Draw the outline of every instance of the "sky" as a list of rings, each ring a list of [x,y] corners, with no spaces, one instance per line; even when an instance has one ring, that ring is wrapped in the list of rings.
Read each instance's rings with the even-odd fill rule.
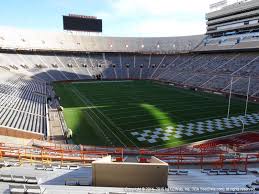
[[[205,15],[209,10],[209,5],[221,0],[2,0],[0,8],[0,27],[9,27],[54,31],[63,31],[62,15],[75,14],[95,16],[103,20],[103,36],[147,36],[151,37],[168,36],[179,36],[200,34],[204,34],[206,31],[206,24]],[[238,0],[228,0],[232,2]]]

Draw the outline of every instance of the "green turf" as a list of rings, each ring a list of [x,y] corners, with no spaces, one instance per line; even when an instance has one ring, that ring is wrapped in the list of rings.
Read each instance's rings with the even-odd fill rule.
[[[241,128],[237,128],[225,131],[217,131],[200,135],[198,134],[194,136],[177,139],[172,136],[169,141],[160,141],[152,145],[147,142],[140,142],[130,133],[134,131],[141,131],[145,129],[153,129],[158,127],[173,126],[180,123],[194,122],[226,117],[227,113],[228,99],[223,96],[181,89],[170,86],[154,83],[150,81],[128,81],[124,82],[103,82],[55,83],[54,86],[57,95],[61,97],[61,104],[64,108],[64,114],[67,125],[73,130],[73,141],[77,144],[97,145],[120,146],[157,147],[170,147],[200,140],[207,139],[230,134],[240,132]],[[236,99],[231,100],[231,116],[244,115],[245,101]],[[258,111],[259,105],[251,103],[248,106],[248,112],[253,113]],[[245,130],[255,130],[258,125],[250,126]]]

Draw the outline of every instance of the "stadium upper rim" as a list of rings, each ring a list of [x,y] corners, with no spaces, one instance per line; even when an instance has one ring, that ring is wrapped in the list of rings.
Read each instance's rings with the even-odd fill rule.
[[[97,36],[88,36],[84,34],[76,34],[63,31],[64,32],[53,32],[47,31],[31,30],[19,29],[15,30],[12,28],[0,28],[0,49],[13,50],[34,50],[57,51],[94,52],[139,52],[143,53],[147,52],[156,53],[182,53],[189,52],[193,50],[201,44],[206,36],[204,35],[183,36],[175,37],[119,37]]]

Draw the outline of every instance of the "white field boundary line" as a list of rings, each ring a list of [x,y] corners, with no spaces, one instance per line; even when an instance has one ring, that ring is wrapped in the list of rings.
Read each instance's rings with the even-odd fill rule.
[[[113,125],[117,131],[118,132],[128,139],[131,143],[137,147],[135,143],[124,134],[112,121],[97,108],[96,110],[106,119],[108,120],[106,121],[109,121],[111,125]],[[101,120],[94,112],[95,111],[92,111],[96,116],[104,125],[119,141],[125,148],[126,146],[126,144],[106,125],[106,123]],[[86,101],[88,101],[88,104],[93,105],[85,96],[81,96],[81,93],[75,88],[72,89],[78,92],[78,96],[79,94],[82,98],[83,100],[84,98],[84,103],[87,105]]]
[[[114,100],[118,99],[128,99],[130,98],[129,95],[121,95],[118,97],[105,98],[105,95],[103,99],[102,96],[91,96],[91,100],[92,99],[96,101],[101,101],[101,102],[105,103],[114,102]],[[171,99],[166,98],[162,99],[157,96],[156,98],[152,97],[154,98],[148,98],[149,102],[150,101],[154,100],[163,102],[164,101],[177,102],[177,100],[192,99],[194,98],[192,97],[184,97],[186,98],[180,97],[180,96],[176,98],[177,97],[172,96],[168,97]],[[146,96],[134,96],[134,99],[142,98],[142,100],[145,100],[143,99],[148,97]],[[207,98],[203,99],[206,100],[210,100]],[[128,100],[124,100],[126,101]],[[99,99],[100,97],[100,100]],[[97,99],[99,100],[96,100]]]
[[[202,121],[210,119],[219,119],[223,117],[221,116],[214,116],[212,117],[205,117],[201,119],[196,119],[183,121],[181,122],[177,122],[177,124],[182,124],[194,122]],[[137,128],[124,130],[126,132],[135,131],[139,131],[143,129],[150,128],[165,126],[167,126],[170,124],[160,124],[156,125],[152,125],[148,126],[140,127]],[[235,115],[231,115],[233,116],[237,116],[240,114],[233,114]],[[255,112],[249,112],[249,114],[250,114]]]
[[[153,105],[158,108],[161,106],[166,105],[167,108],[172,109],[170,108],[175,108],[179,106],[188,108],[189,107],[193,107],[193,105],[191,104],[189,104],[181,105],[185,103],[172,103],[168,104],[168,105],[165,103],[162,104],[161,103]],[[132,106],[129,106],[127,105],[128,108],[117,108],[114,106],[113,106],[114,108],[109,109],[110,108],[108,107],[103,107],[108,109],[108,110],[102,110],[105,112],[110,112],[114,111],[127,110],[127,112],[128,114],[130,109],[136,109],[136,105]],[[196,101],[193,103],[200,103],[205,101]],[[140,110],[136,111],[130,111],[132,113],[140,112]],[[206,105],[216,104],[211,102],[212,103],[206,103]],[[145,102],[149,104],[151,103],[149,102]],[[111,114],[114,115],[118,115],[116,114]],[[197,105],[195,106],[199,106],[201,105]],[[117,113],[120,114],[122,113]],[[105,106],[104,104],[103,106]],[[165,110],[164,108],[163,110]],[[227,107],[227,104],[226,105]],[[172,105],[174,106],[171,106]]]
[[[83,81],[71,82],[71,84],[91,84],[108,83],[119,83],[130,82],[128,83],[136,82],[136,80],[105,80],[103,81]],[[125,83],[124,87],[126,86],[134,88],[134,92],[135,91],[142,93],[146,93],[141,89],[146,88],[146,86],[140,86],[142,87],[136,86],[132,87],[132,84],[128,84],[127,86]],[[160,85],[156,84],[157,85],[151,84],[154,87],[160,87]],[[104,93],[101,93],[103,90],[101,89],[99,90],[96,90],[96,92],[100,91],[100,93],[102,94]],[[100,96],[100,97],[105,96],[107,95],[101,95]],[[168,89],[171,89],[171,87],[168,87]],[[142,83],[144,82],[146,81],[142,81]],[[148,82],[147,80],[146,82]],[[149,84],[150,86],[150,83]],[[137,90],[138,89],[140,90]]]
[[[155,106],[160,106],[167,104],[175,104],[180,105],[188,103],[189,99],[185,101],[184,98],[182,102],[181,102],[179,98],[179,101],[178,101],[167,99],[169,100],[158,100],[160,99],[149,101],[151,100],[140,99],[138,99],[142,101],[142,103],[149,104],[151,103],[152,104]],[[127,104],[127,107],[117,106],[118,102],[108,103],[103,103],[101,104],[97,102],[102,100],[101,99],[95,102],[99,104],[102,106],[110,106],[106,108],[109,108],[112,104],[114,108],[114,110],[122,110],[126,109],[127,110],[133,108],[135,108],[136,104],[139,104],[139,102],[130,102],[129,104],[129,100],[121,101],[118,103],[123,103]],[[206,100],[206,99],[204,100],[193,100],[192,103],[196,103],[205,102],[209,103],[213,102],[210,100]],[[130,99],[134,99],[132,98],[127,98]],[[115,98],[114,100],[116,100]],[[191,104],[190,102],[189,104]],[[214,102],[215,104],[215,101]]]
[[[182,112],[183,111],[190,110],[203,109],[199,106],[201,105],[192,106],[191,104],[182,105],[180,104],[177,106],[170,106],[165,104],[161,104],[167,107],[161,107],[154,105],[157,108],[159,108],[163,110],[164,111],[169,111],[169,113],[174,113],[178,111]],[[123,111],[124,109],[127,110],[127,115],[131,114],[142,113],[146,113],[146,111],[135,106],[134,107],[126,108],[116,109],[116,108],[103,111],[107,113],[117,111],[117,113],[113,114],[108,114],[112,116],[116,116],[118,115],[123,116]],[[207,103],[206,105],[206,109],[210,108],[214,108],[227,106],[227,104],[223,105],[220,105],[216,106],[212,103]],[[171,111],[170,111],[173,108],[174,112]],[[180,110],[179,107],[179,106],[181,106]],[[128,110],[132,109],[131,110],[131,111]],[[175,108],[177,108],[178,106],[178,109]],[[212,105],[214,106],[211,106]]]
[[[162,118],[162,117],[158,119],[150,119],[142,120],[139,122],[132,122],[122,123],[126,125],[127,125],[139,123],[144,123],[148,121],[152,122],[153,121],[159,121],[167,119],[167,117]],[[204,113],[208,113],[212,111],[206,111],[208,112],[202,112]]]
[[[77,89],[76,91],[76,89],[72,87],[72,91],[76,94],[76,96],[80,98],[80,99],[85,105],[89,105],[88,104],[78,91]],[[102,132],[106,138],[106,139],[110,140],[108,141],[111,142],[110,138],[108,138],[102,129],[101,129],[97,123],[99,121],[97,121],[90,116],[91,115],[86,112],[88,111],[83,111],[85,112],[92,118],[98,127]],[[96,115],[92,109],[89,109],[99,120],[100,121],[104,124],[104,126],[108,128],[109,132],[111,130],[105,125],[107,124],[103,123],[101,119]]]
[[[92,84],[107,83],[115,83],[128,82],[132,82],[135,80],[119,80],[121,81],[117,80],[119,81],[92,81],[78,82],[72,82],[72,84]]]
[[[214,96],[206,95],[209,93],[201,93],[195,92],[197,93],[191,93],[183,90],[178,93],[188,93],[186,94],[190,96],[190,97],[187,98],[192,98],[191,96],[195,96],[204,98],[205,99],[209,99],[213,98],[213,101],[215,101],[214,97],[218,97],[216,95]],[[105,95],[96,95],[98,96],[94,96],[96,97],[94,98],[99,97],[103,99],[105,100],[106,99],[112,99],[112,97],[110,98],[103,98],[101,97],[105,97]],[[136,96],[139,98],[142,97],[146,97],[146,95],[140,96],[141,95]],[[120,95],[121,98],[126,97],[129,95],[122,96]],[[180,98],[178,99],[184,99],[182,98],[178,97]],[[175,99],[174,96],[173,98]]]
[[[128,114],[124,114],[121,111],[116,114],[109,114],[108,110],[107,112],[106,110],[106,114],[110,116],[111,117],[116,117],[115,121],[116,120],[119,120],[125,118],[130,118],[134,116],[135,117],[140,116],[150,116],[149,112],[148,112],[144,110],[137,110],[136,108],[136,111],[131,111],[126,113]],[[167,108],[169,109],[162,109],[163,111],[163,113],[176,116],[177,117],[176,113],[177,114],[179,114],[185,111],[196,110],[200,110],[202,109],[200,107],[191,108],[187,108],[192,106],[185,106],[185,107],[177,109],[173,109],[169,107]],[[208,108],[214,108],[218,110],[221,108],[226,107],[224,106],[212,106]],[[213,112],[211,111],[205,111],[205,109],[203,109],[199,112],[206,113]],[[194,115],[196,114],[191,114]],[[184,108],[186,109],[183,109]]]
[[[172,96],[168,98],[162,99],[158,96],[155,98],[148,98],[147,100],[150,102],[154,101],[163,102],[178,102],[179,104],[179,100],[184,101],[191,99],[193,99],[193,97],[180,97],[180,96],[176,98],[177,97]],[[115,104],[118,102],[114,102],[114,100],[119,99],[124,100],[122,99],[127,99],[125,102],[128,102],[128,98],[129,99],[133,99],[127,95],[120,95],[120,97],[110,98],[112,100],[106,101],[104,100],[108,98],[105,98],[92,96],[90,98],[95,102],[101,101],[103,103],[110,103]],[[140,97],[142,96],[135,96],[134,99],[141,99],[143,101],[146,99],[142,98]],[[212,101],[210,98],[205,98],[199,98],[199,100],[201,99],[209,101]],[[222,100],[217,100],[217,102],[224,102],[223,98]],[[100,99],[96,100],[97,98],[101,98]],[[216,101],[214,100],[213,100],[214,103]],[[148,97],[144,96],[142,97],[146,97],[146,98]],[[197,97],[196,101],[198,99]],[[196,102],[194,101],[193,101],[191,102]]]
[[[131,143],[137,147],[137,145],[128,137],[127,137],[121,129],[108,117],[104,114],[97,108],[96,110],[109,122],[111,122],[109,123],[116,128],[114,129],[118,129],[116,130],[125,137],[127,138],[125,139],[128,139]],[[85,97],[83,98],[87,99],[89,103],[93,105],[90,100],[89,100]]]
[[[169,96],[171,97],[167,98],[162,99],[158,97],[160,96],[155,97],[157,98],[152,97],[154,98],[149,98],[147,96],[143,96],[143,99],[142,96],[134,96],[134,99],[138,99],[145,100],[145,98],[148,98],[147,100],[152,102],[154,99],[154,101],[165,102],[169,101],[172,102],[176,102],[180,100],[182,101],[185,100],[193,99],[193,97],[185,97],[185,98],[178,96],[180,97]],[[124,100],[122,99],[127,99],[125,100],[127,103],[129,98],[132,99],[132,97],[130,97],[127,95],[120,95],[119,97],[103,98],[101,96],[95,97],[96,96],[91,96],[91,100],[92,98],[95,102],[100,101],[103,103],[107,103],[114,102],[114,100],[119,99]],[[212,101],[210,99],[206,98],[202,99],[204,100],[208,100]],[[110,100],[107,100],[108,99]]]
[[[118,117],[115,120],[126,118],[129,118],[135,116],[141,116],[150,115],[146,112],[148,111],[136,109],[136,111],[128,111],[126,116],[119,117],[116,116],[121,115],[122,115],[122,112],[118,112],[117,114],[110,114],[108,112],[110,111],[104,111],[107,112],[109,115],[109,116],[116,117]],[[187,106],[182,106],[182,108],[178,109],[174,109],[174,107],[167,106],[166,108],[163,108],[163,112],[167,113],[168,114],[178,114],[180,112],[192,110],[205,110],[199,107],[189,109],[191,108],[187,108],[190,107],[194,107],[189,105]],[[211,106],[210,105],[212,104],[206,104],[206,109],[209,108],[220,108],[227,107],[227,105]],[[140,115],[136,115],[136,113],[144,113]],[[210,112],[212,111],[203,111],[203,113]],[[127,116],[128,115],[129,115],[129,113],[133,115]],[[113,112],[112,110],[109,112]],[[172,109],[174,110],[171,110]]]
[[[230,130],[217,133],[207,133],[210,135],[206,135],[202,136],[202,138],[206,138],[205,139],[200,141],[209,140],[216,139],[212,137],[212,136],[216,134],[221,136],[215,137],[217,138],[223,138],[223,137],[235,134],[234,132],[239,131],[241,131],[241,128],[240,130],[238,129],[234,129]],[[172,145],[174,143],[165,143],[167,144],[162,144],[154,146],[148,147],[150,149],[160,148],[166,146]],[[251,129],[255,127],[256,126],[253,126],[245,128],[246,132],[253,132],[253,130],[249,131],[249,129]],[[199,139],[196,137],[194,138],[187,139],[193,141],[193,142],[197,142],[195,140]],[[179,146],[182,146],[191,144],[192,142],[184,144],[181,145],[177,145]],[[181,142],[181,140],[177,140],[179,141],[173,141],[176,142]],[[229,132],[233,132],[232,134],[228,134]],[[209,137],[210,139],[207,138],[207,140],[206,137]],[[222,135],[226,134],[225,136]],[[212,138],[210,138],[211,136]]]
[[[136,111],[134,111],[128,112],[127,110],[128,115],[131,115],[128,113],[132,113],[131,116],[126,116],[126,118],[135,117],[137,116],[148,115],[147,111],[144,110],[139,107],[134,106],[134,108],[138,108],[134,110]],[[122,117],[117,117],[118,113],[119,114],[121,115],[123,113],[119,113],[122,112],[117,110],[121,110],[119,109],[114,109],[115,114],[110,114],[112,115],[111,117],[116,119],[113,120],[118,120]],[[138,115],[134,115],[138,112],[143,112],[147,114]],[[132,101],[137,100],[133,97],[130,97],[130,99],[134,100]],[[176,118],[181,119],[181,117],[177,116],[175,116]],[[145,102],[148,103],[152,103],[150,102]],[[154,106],[157,107],[157,104]],[[109,112],[107,109],[106,112]],[[127,109],[126,106],[125,108]],[[117,115],[116,113],[117,112]]]
[[[196,91],[195,93],[193,92],[186,92],[180,91],[182,92],[174,91],[168,91],[164,92],[164,91],[155,90],[155,92],[159,92],[160,95],[157,95],[156,93],[155,97],[164,97],[160,94],[170,94],[171,97],[179,97],[184,94],[189,97],[200,97],[202,96],[204,98],[215,98],[220,97],[219,95],[206,93],[207,92],[201,93],[200,93]],[[135,89],[134,94],[137,94],[137,97],[147,97],[147,94],[151,95],[153,94],[154,96],[154,89],[152,92],[148,92],[136,91]],[[103,91],[103,87],[102,90],[100,92],[101,95],[97,95],[94,97],[99,97],[103,98],[104,97],[106,99],[112,98],[112,96],[107,98],[107,95],[102,93]],[[122,95],[129,96],[130,93],[129,92],[125,92],[124,94],[123,90],[121,91]],[[96,90],[96,94],[99,94],[98,91],[99,90]],[[143,95],[140,94],[144,93],[143,94]],[[106,95],[106,98],[105,97]]]
[[[86,81],[70,82],[73,84],[86,84],[90,83],[94,84],[103,83],[116,83],[131,82],[135,82],[135,80],[105,80],[101,81]],[[167,89],[170,90],[173,88],[174,89],[182,91],[186,91],[185,90],[177,88],[178,87],[175,87],[165,85],[161,85],[156,83],[150,83],[147,85],[151,85],[152,87],[161,88],[161,87],[165,88],[165,86],[166,86]],[[134,87],[136,91],[142,92],[141,88],[147,88],[143,86],[137,86],[135,87]],[[140,89],[141,90],[136,90],[136,89]]]
[[[205,111],[201,109],[198,107],[194,109],[184,109],[174,110],[178,112],[171,112],[173,111],[168,112],[164,112],[168,115],[169,114],[175,115],[173,114],[177,114],[176,115],[180,112],[182,112],[192,110],[202,110],[198,112],[200,113],[200,112],[204,113],[213,112],[211,111],[207,111],[207,110]],[[143,116],[147,116],[151,114],[147,113],[145,114],[133,115],[122,117],[117,117],[114,119],[112,120],[117,121],[123,119],[138,117]],[[218,108],[223,107],[225,106],[215,106],[215,108]],[[168,118],[169,117],[161,117],[161,120]],[[158,120],[160,120],[159,118]]]
[[[116,125],[109,117],[102,113],[102,111],[101,111],[97,108],[96,110],[109,122],[111,122],[109,123],[116,128],[114,129],[118,129],[116,130],[125,137],[127,138],[125,139],[128,139],[133,145],[137,147],[137,146],[129,137],[124,134],[123,130]],[[89,103],[93,105],[90,100],[89,100],[85,97],[83,98],[87,99]]]
[[[111,143],[111,141],[106,135],[104,132],[97,123],[95,119],[91,117],[91,115],[86,111],[84,111],[93,122],[93,123],[97,128],[102,133],[103,137],[107,139],[106,141],[109,143]],[[75,90],[74,92],[72,87],[72,93],[73,91],[75,95],[84,103],[85,103],[82,98],[75,93]]]
[[[166,119],[169,117],[164,117],[166,118],[154,119],[150,119],[142,120],[138,122],[133,121],[129,122],[125,122],[127,123],[124,122],[123,124],[128,125],[134,123],[141,123],[149,121],[157,121]],[[212,111],[210,111],[205,111],[202,113],[208,113]],[[199,113],[201,112],[203,111],[199,111]]]

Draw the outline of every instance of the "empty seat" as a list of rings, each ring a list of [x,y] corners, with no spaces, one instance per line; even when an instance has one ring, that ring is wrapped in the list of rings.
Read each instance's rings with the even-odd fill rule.
[[[79,166],[77,165],[69,165],[69,169],[72,170],[78,170],[79,168]]]
[[[26,190],[25,189],[24,185],[9,185],[9,189],[11,194],[24,194]]]
[[[38,181],[36,177],[26,176],[25,175],[26,182],[29,184],[38,184]]]
[[[78,179],[74,178],[69,178],[65,179],[65,185],[71,186],[75,186],[78,185]]]
[[[13,180],[11,175],[1,175],[1,180],[5,182],[12,182]]]
[[[42,190],[40,186],[38,185],[25,185],[25,189],[27,194],[41,194],[41,190]]]
[[[14,182],[21,183],[26,183],[26,180],[24,176],[21,176],[13,175],[12,178]]]
[[[47,168],[43,165],[35,165],[35,169],[38,170],[45,170]]]
[[[89,181],[85,179],[79,179],[78,181],[78,185],[81,186],[90,186],[91,185]]]

